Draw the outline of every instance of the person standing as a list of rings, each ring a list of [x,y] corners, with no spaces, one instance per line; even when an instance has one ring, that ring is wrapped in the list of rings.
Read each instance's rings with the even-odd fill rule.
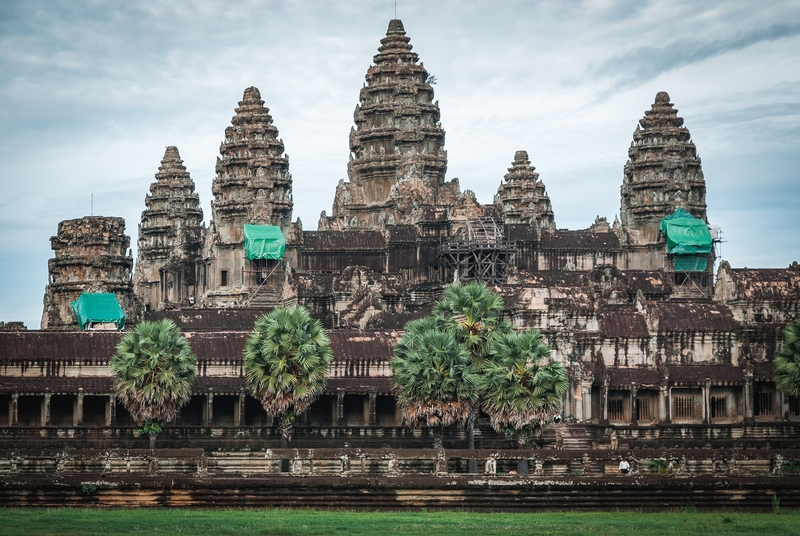
[[[628,474],[630,470],[630,465],[627,461],[623,459],[621,461],[619,465],[619,472],[624,475]]]

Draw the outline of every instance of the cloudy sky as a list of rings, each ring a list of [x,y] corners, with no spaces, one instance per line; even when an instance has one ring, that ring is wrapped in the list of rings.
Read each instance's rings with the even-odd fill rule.
[[[294,180],[295,215],[313,230],[322,209],[329,212],[336,183],[346,176],[349,131],[363,78],[395,9],[393,1],[210,1],[43,1],[2,0],[0,12],[0,321],[20,320],[38,329],[52,236],[60,221],[89,215],[93,193],[95,215],[124,216],[134,246],[143,201],[167,145],[177,145],[196,184],[208,222],[214,164],[224,132],[246,87],[258,86],[285,143]],[[784,267],[800,256],[800,3],[796,0],[703,2],[698,0],[486,1],[399,0],[396,11],[427,69],[435,76],[449,159],[448,178],[459,177],[462,188],[474,190],[481,202],[489,203],[516,150],[527,150],[551,196],[558,228],[586,229],[599,214],[612,221],[619,210],[619,190],[632,133],[658,91],[668,91],[699,149],[706,180],[709,221],[723,228],[722,256],[737,267]]]

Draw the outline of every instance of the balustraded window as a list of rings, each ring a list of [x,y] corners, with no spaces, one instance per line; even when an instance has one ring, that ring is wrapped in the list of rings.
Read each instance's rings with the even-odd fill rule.
[[[756,390],[755,395],[755,416],[759,416],[764,417],[769,416],[773,416],[773,391]]]
[[[787,396],[788,402],[788,411],[790,416],[795,417],[800,416],[800,397],[794,396]]]
[[[609,398],[608,405],[609,421],[625,421],[624,410],[624,404],[625,400],[622,398]]]
[[[636,402],[637,418],[638,421],[649,421],[653,420],[653,400],[650,398],[637,398]]]
[[[673,418],[678,419],[691,419],[695,418],[695,397],[690,395],[678,395],[673,397]]]
[[[728,396],[710,396],[710,405],[711,419],[728,419]]]

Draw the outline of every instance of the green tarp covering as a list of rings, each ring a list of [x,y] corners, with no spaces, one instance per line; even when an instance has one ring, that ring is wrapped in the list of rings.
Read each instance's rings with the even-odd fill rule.
[[[246,224],[244,227],[244,238],[246,254],[248,260],[261,259],[269,259],[274,260],[283,258],[285,250],[285,238],[280,228],[276,226],[264,226],[250,225]]]
[[[712,238],[706,223],[688,213],[682,209],[678,209],[675,213],[662,219],[660,229],[667,237],[667,253],[677,255],[711,254],[712,246]]]
[[[82,293],[80,297],[70,304],[78,319],[80,329],[87,329],[91,323],[115,323],[120,330],[124,328],[125,320],[126,316],[124,312],[113,293]]]
[[[675,255],[673,258],[675,272],[705,272],[707,265],[707,258],[703,256],[687,255]]]

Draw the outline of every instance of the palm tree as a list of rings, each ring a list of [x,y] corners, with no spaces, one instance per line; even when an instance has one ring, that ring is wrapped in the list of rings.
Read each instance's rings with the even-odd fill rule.
[[[552,415],[561,410],[562,398],[568,388],[568,378],[566,368],[558,362],[550,359],[550,349],[542,340],[538,329],[519,333],[504,334],[494,340],[491,347],[492,359],[486,361],[479,383],[484,410],[489,416],[493,428],[498,431],[513,431],[517,436],[520,446],[524,444],[530,433],[545,426]]]
[[[142,322],[123,336],[109,362],[114,382],[115,392],[136,422],[143,425],[140,434],[148,433],[150,437],[150,449],[154,450],[156,437],[161,430],[161,425],[173,420],[179,408],[187,403],[191,396],[191,385],[195,377],[196,361],[188,342],[176,325],[170,319],[154,322]]]
[[[774,362],[775,369],[774,376],[776,387],[781,391],[795,397],[800,396],[800,321],[788,324],[784,330],[784,341],[781,350],[776,356]]]
[[[500,319],[505,306],[502,298],[492,292],[484,282],[470,282],[462,287],[456,283],[446,286],[443,299],[435,304],[433,312],[439,323],[440,329],[451,332],[469,353],[470,365],[474,368],[476,373],[480,373],[489,354],[492,340],[502,334],[514,331],[509,321]],[[468,417],[466,425],[468,448],[474,450],[474,427],[477,414],[473,411]],[[477,470],[477,466],[471,462],[470,471]]]
[[[458,341],[463,344],[469,353],[471,363],[479,372],[489,352],[491,340],[499,334],[512,332],[512,325],[506,320],[501,320],[504,304],[502,298],[492,292],[484,282],[471,282],[463,287],[456,283],[448,285],[445,289],[443,299],[434,305],[433,314],[439,321],[442,329],[453,333]]]
[[[329,340],[319,321],[312,318],[304,308],[298,307],[280,308],[258,319],[245,347],[243,365],[249,390],[258,399],[269,414],[280,418],[280,428],[283,448],[288,447],[295,418],[309,407],[323,391],[327,372],[332,356]]]
[[[458,422],[464,422],[472,411],[477,396],[476,375],[470,366],[468,353],[451,333],[430,329],[433,323],[429,318],[410,322],[404,335],[395,347],[394,356],[390,363],[392,371],[391,383],[403,412],[404,423],[412,427],[424,424],[435,429],[434,448],[443,449],[442,428]]]

